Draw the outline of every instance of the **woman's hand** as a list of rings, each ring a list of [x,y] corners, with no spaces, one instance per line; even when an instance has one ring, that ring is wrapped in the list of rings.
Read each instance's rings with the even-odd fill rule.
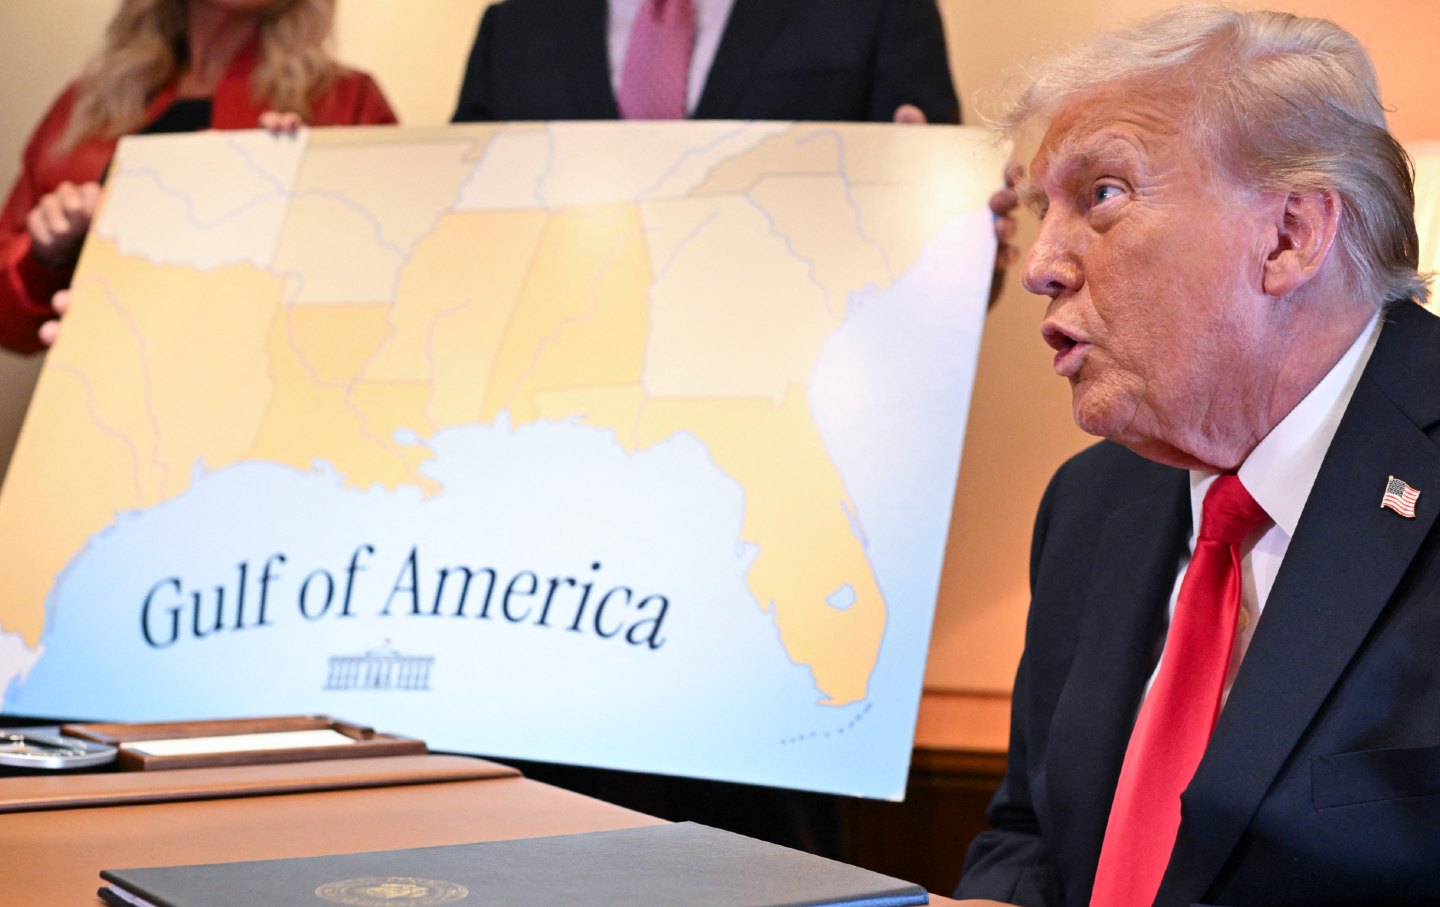
[[[94,213],[100,194],[100,185],[95,182],[76,184],[67,181],[59,184],[55,190],[43,196],[27,216],[27,227],[30,233],[32,254],[42,262],[58,267],[71,265],[75,262]]]
[[[305,124],[298,113],[267,110],[260,115],[259,125],[273,135],[293,135]]]
[[[70,302],[70,290],[57,290],[52,299],[52,305],[55,311],[55,318],[42,323],[39,328],[38,335],[41,342],[44,346],[49,347],[53,345],[58,336],[60,325],[60,320],[68,310]]]

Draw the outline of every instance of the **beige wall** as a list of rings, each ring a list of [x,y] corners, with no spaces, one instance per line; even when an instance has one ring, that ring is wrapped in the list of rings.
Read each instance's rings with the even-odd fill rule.
[[[990,316],[982,353],[926,682],[936,687],[1007,690],[1020,647],[1026,599],[1026,561],[1031,517],[1046,480],[1060,460],[1089,442],[1070,422],[1067,389],[1049,370],[1050,351],[1038,339],[1039,302],[1025,294],[1012,277],[1000,304]],[[486,0],[341,0],[337,42],[341,58],[375,73],[408,125],[444,123],[452,107],[470,41]],[[1088,33],[1166,6],[1169,0],[1029,0],[997,4],[981,0],[940,0],[957,80],[969,118],[1001,89],[1014,63]],[[0,185],[10,185],[24,140],[46,106],[96,46],[115,0],[8,0],[0,8]],[[1430,44],[1437,0],[1372,0],[1362,6],[1349,0],[1289,0],[1277,7],[1334,17],[1366,41],[1375,55],[1398,135],[1405,141],[1440,140],[1440,106],[1431,101],[1440,73]],[[0,353],[0,470],[7,462],[39,361]],[[1028,221],[1021,242],[1033,234]]]

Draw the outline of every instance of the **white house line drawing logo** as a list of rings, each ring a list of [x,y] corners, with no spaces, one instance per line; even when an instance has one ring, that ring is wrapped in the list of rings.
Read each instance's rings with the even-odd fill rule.
[[[387,641],[385,645],[358,655],[337,655],[329,657],[329,669],[324,691],[373,690],[427,691],[430,687],[430,672],[435,660],[434,656],[406,655],[391,647]]]

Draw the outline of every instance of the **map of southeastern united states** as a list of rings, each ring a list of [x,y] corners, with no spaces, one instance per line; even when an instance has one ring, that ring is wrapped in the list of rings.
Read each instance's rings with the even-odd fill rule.
[[[781,639],[794,660],[810,667],[826,703],[846,703],[863,697],[884,625],[884,605],[847,514],[852,510],[807,411],[802,386],[776,384],[780,407],[766,397],[651,397],[642,386],[650,320],[650,266],[638,207],[616,206],[552,213],[534,239],[533,251],[507,257],[508,267],[440,271],[452,234],[443,224],[433,233],[441,253],[432,257],[422,242],[400,287],[394,310],[373,305],[278,306],[279,282],[268,281],[268,332],[254,330],[255,307],[209,291],[202,273],[118,256],[104,270],[116,285],[94,295],[115,300],[115,316],[141,338],[160,333],[153,323],[167,316],[156,299],[205,296],[209,305],[184,307],[190,318],[221,304],[232,321],[250,321],[251,329],[204,335],[248,339],[226,354],[255,378],[250,411],[232,411],[222,425],[231,438],[227,454],[207,426],[181,416],[165,440],[147,437],[151,418],[144,402],[159,389],[187,387],[178,359],[159,359],[133,380],[148,392],[134,398],[72,404],[74,437],[114,434],[136,448],[128,457],[106,457],[150,477],[146,491],[130,476],[87,469],[86,506],[68,506],[69,545],[54,548],[54,573],[119,511],[154,506],[185,491],[192,459],[207,449],[206,467],[216,469],[247,459],[260,459],[309,470],[318,458],[331,462],[351,487],[416,485],[433,494],[440,490],[418,471],[426,450],[394,440],[395,429],[406,428],[423,438],[449,426],[488,422],[507,411],[515,427],[542,416],[553,420],[580,416],[587,425],[614,430],[628,449],[641,449],[685,430],[701,440],[746,493],[744,539],[759,549],[748,579],[759,603],[773,610]],[[387,364],[386,351],[434,334],[432,320],[395,324],[395,316],[413,311],[412,292],[426,298],[443,276],[454,300],[439,313],[461,318],[467,309],[495,311],[486,289],[509,270],[532,276],[522,281],[483,384],[488,390],[479,409],[450,410],[447,419],[430,418],[432,397],[468,375],[431,374],[435,359],[411,357],[412,373]],[[76,344],[65,352],[97,372],[114,353]],[[817,334],[836,325],[817,296],[812,328]],[[509,227],[510,214],[456,214],[472,229],[488,217]],[[178,297],[142,292],[155,279],[174,281]],[[830,607],[826,598],[845,586],[855,591],[845,610]],[[723,372],[697,379],[718,389],[727,384]],[[741,390],[754,389],[755,369],[747,369]],[[31,601],[43,602],[46,589],[35,588]],[[744,305],[737,300],[733,317],[745,319]],[[820,336],[802,347],[818,353]],[[714,368],[740,370],[721,358]],[[623,404],[589,408],[598,399]],[[127,367],[141,367],[133,349]]]
[[[0,579],[15,597],[2,628],[38,645],[51,585],[87,542],[125,513],[151,509],[186,492],[195,473],[256,459],[308,471],[325,460],[352,489],[415,487],[430,496],[445,490],[422,470],[433,454],[424,442],[443,429],[508,420],[512,429],[542,419],[607,430],[625,451],[639,452],[684,432],[704,444],[714,464],[740,486],[746,503],[740,539],[756,549],[746,580],[758,606],[771,612],[789,658],[809,668],[824,704],[863,700],[885,630],[886,608],[859,530],[859,515],[815,423],[806,388],[826,341],[842,324],[855,291],[887,285],[906,270],[935,230],[971,202],[966,193],[905,185],[905,161],[843,143],[833,131],[794,128],[772,134],[710,165],[689,151],[654,199],[487,210],[445,210],[461,186],[484,166],[478,144],[447,139],[425,145],[424,188],[410,195],[377,185],[370,176],[408,159],[391,138],[352,148],[337,139],[318,142],[297,166],[292,211],[279,229],[270,271],[252,263],[200,268],[154,261],[102,237],[91,238],[66,341],[53,352],[42,390],[51,419],[31,425],[11,467],[0,537],[37,541],[0,567]],[[536,201],[560,190],[536,184]],[[559,140],[531,129],[527,141]]]

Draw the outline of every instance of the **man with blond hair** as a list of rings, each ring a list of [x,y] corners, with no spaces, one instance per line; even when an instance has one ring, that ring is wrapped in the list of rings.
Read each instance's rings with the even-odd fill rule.
[[[1021,191],[1042,221],[1022,274],[1026,287],[1050,300],[1041,327],[1082,428],[1107,439],[1061,467],[1041,503],[1032,552],[1032,605],[1015,690],[1008,772],[989,810],[993,827],[972,844],[957,896],[1024,905],[1440,904],[1440,539],[1440,321],[1424,311],[1409,159],[1387,130],[1371,61],[1353,37],[1329,21],[1202,5],[1174,9],[1049,62],[1013,109],[1007,126],[1044,132]]]

